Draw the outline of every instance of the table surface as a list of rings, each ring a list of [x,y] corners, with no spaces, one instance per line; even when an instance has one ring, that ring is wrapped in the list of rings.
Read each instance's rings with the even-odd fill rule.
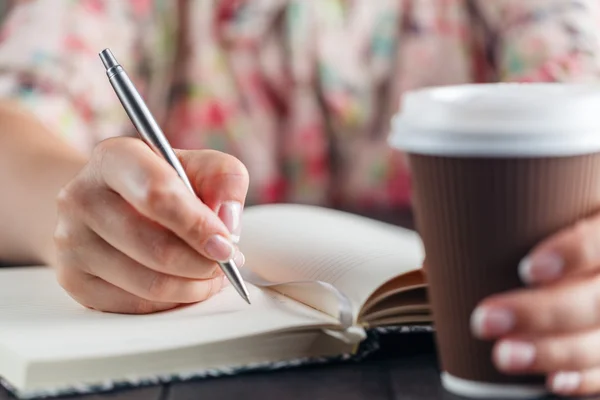
[[[433,334],[427,333],[383,335],[380,350],[360,362],[353,362],[303,367],[271,372],[256,372],[230,377],[215,378],[120,391],[111,393],[73,397],[68,398],[74,400],[166,400],[217,399],[221,400],[258,399],[264,400],[275,399],[297,400],[304,399],[376,400],[380,399],[401,400],[455,400],[460,399],[445,392],[441,386]],[[412,219],[408,213],[394,213],[394,216],[372,214],[368,216],[407,227],[413,227]],[[0,400],[14,399],[5,389],[0,388]]]

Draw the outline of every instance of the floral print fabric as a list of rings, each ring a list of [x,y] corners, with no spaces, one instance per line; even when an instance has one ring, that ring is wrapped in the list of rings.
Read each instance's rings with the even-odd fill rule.
[[[174,147],[192,149],[211,148],[227,152],[243,160],[251,175],[249,203],[296,202],[357,209],[403,207],[410,203],[410,179],[402,155],[388,147],[389,119],[398,109],[403,91],[427,86],[498,81],[596,81],[600,75],[600,3],[596,0],[160,0],[24,0],[14,2],[0,33],[0,96],[13,99],[32,111],[52,131],[83,152],[89,152],[97,142],[111,136],[132,134],[132,127],[105,76],[97,53],[108,46],[128,71],[159,120]]]

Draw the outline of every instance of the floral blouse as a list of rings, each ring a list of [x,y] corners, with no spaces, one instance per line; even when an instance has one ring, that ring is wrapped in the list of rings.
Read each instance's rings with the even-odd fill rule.
[[[600,1],[594,0],[40,0],[14,1],[0,32],[0,96],[16,100],[35,114],[56,134],[83,152],[89,152],[98,141],[117,135],[131,135],[134,131],[105,75],[98,53],[109,47],[141,90],[174,147],[192,149],[212,148],[233,154],[246,164],[251,176],[249,203],[296,202],[346,208],[391,208],[409,205],[411,183],[401,154],[388,147],[389,122],[406,90],[435,85],[501,81],[596,81],[600,76]]]

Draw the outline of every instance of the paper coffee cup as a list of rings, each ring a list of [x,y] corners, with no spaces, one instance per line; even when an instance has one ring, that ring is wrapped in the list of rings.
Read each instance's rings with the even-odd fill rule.
[[[545,394],[544,376],[511,376],[500,373],[490,360],[493,343],[475,339],[470,330],[470,317],[477,304],[489,295],[523,287],[518,275],[518,264],[536,244],[565,227],[600,210],[600,88],[592,86],[553,84],[490,84],[441,87],[410,92],[404,98],[401,111],[393,120],[390,144],[408,154],[412,178],[415,220],[427,254],[427,274],[444,388],[455,394],[472,397],[498,397],[527,398]]]

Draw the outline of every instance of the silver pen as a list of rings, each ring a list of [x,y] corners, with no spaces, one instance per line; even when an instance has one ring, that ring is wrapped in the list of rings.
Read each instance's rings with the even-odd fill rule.
[[[156,152],[161,155],[176,171],[188,189],[195,195],[194,190],[183,168],[162,131],[143,100],[123,68],[119,64],[109,49],[104,49],[99,55],[104,65],[109,80],[126,112],[144,141]],[[250,305],[248,290],[233,259],[226,262],[219,262],[220,267],[242,298]]]

